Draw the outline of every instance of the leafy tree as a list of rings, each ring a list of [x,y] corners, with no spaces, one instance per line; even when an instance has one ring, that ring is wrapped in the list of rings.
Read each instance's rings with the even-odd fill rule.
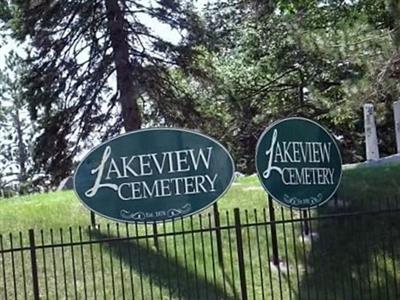
[[[253,158],[257,140],[264,127],[281,117],[302,116],[317,120],[332,131],[341,144],[346,162],[362,160],[364,155],[363,136],[362,103],[374,101],[378,112],[378,127],[386,129],[379,132],[383,153],[393,153],[394,139],[391,104],[399,96],[398,65],[398,0],[322,1],[301,0],[293,1],[224,0],[212,2],[204,13],[207,32],[189,1],[162,0],[150,2],[125,0],[65,1],[30,1],[14,0],[14,18],[9,22],[18,38],[30,37],[29,68],[24,78],[25,96],[29,101],[31,113],[43,131],[37,142],[35,156],[38,165],[45,167],[59,180],[71,170],[73,157],[88,142],[120,133],[122,126],[127,130],[137,129],[142,125],[163,124],[199,129],[220,139],[232,150],[241,171],[254,172]],[[149,21],[166,24],[181,35],[181,39],[175,43],[157,35],[149,25]]]
[[[197,105],[205,116],[220,120],[219,126],[210,125],[208,129],[230,146],[242,171],[254,173],[254,153],[257,140],[265,126],[278,119],[290,116],[302,116],[317,120],[333,132],[343,149],[345,163],[362,160],[364,156],[362,106],[364,102],[374,102],[379,113],[378,126],[385,129],[380,132],[382,153],[394,153],[393,121],[391,104],[399,93],[398,82],[386,78],[381,81],[381,88],[377,89],[378,75],[391,58],[393,45],[389,37],[391,18],[384,1],[256,1],[250,6],[242,1],[220,1],[207,11],[208,47],[203,52],[205,59],[200,63],[212,80],[208,81],[199,81],[194,78],[187,80],[187,92],[197,95]],[[215,108],[207,111],[206,106]]]
[[[21,39],[29,37],[29,69],[24,77],[25,95],[29,103],[31,114],[43,131],[37,142],[35,149],[35,161],[53,174],[56,181],[62,179],[72,167],[72,159],[84,142],[92,140],[94,135],[101,140],[120,132],[122,127],[127,131],[140,128],[145,117],[164,107],[173,105],[176,110],[181,110],[180,103],[173,102],[167,103],[165,99],[173,99],[174,95],[170,93],[172,83],[167,71],[174,68],[181,68],[188,72],[194,72],[189,63],[194,54],[193,46],[201,32],[201,26],[191,1],[163,0],[149,2],[128,0],[56,1],[40,0],[34,1],[14,0],[15,13],[12,25],[16,36]],[[153,30],[150,23],[168,28],[179,37],[177,42],[170,41]]]

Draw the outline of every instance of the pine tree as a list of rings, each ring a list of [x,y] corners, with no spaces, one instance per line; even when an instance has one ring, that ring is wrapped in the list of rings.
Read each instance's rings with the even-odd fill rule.
[[[1,102],[0,135],[2,139],[0,146],[0,175],[3,180],[1,180],[0,189],[14,186],[20,193],[30,186],[31,177],[38,174],[33,173],[32,149],[33,145],[32,140],[35,132],[34,127],[30,119],[27,107],[27,103],[23,97],[22,88],[18,75],[24,73],[25,69],[21,59],[15,52],[11,52],[7,57],[6,68],[1,71],[0,78]]]
[[[191,1],[161,0],[149,2],[145,1],[119,0],[68,1],[54,0],[14,0],[15,14],[12,23],[16,37],[30,41],[28,62],[30,67],[23,80],[32,117],[38,122],[40,128],[44,130],[36,145],[35,157],[37,162],[55,176],[56,181],[61,180],[71,169],[73,156],[77,153],[82,142],[90,140],[91,134],[95,133],[103,139],[119,133],[122,127],[127,131],[135,130],[141,127],[144,114],[148,111],[154,111],[151,106],[161,107],[167,105],[162,99],[173,97],[168,71],[174,68],[181,68],[190,73],[189,63],[194,53],[194,44],[201,34],[201,26]],[[149,23],[159,26],[163,24],[180,37],[178,42],[172,42],[159,35],[152,28]]]

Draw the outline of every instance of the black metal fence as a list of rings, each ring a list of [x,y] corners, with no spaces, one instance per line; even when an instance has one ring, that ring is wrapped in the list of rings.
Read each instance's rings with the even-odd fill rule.
[[[0,236],[0,299],[258,299],[400,299],[398,276],[400,268],[400,209],[382,209],[361,213],[351,212],[319,215],[310,212],[306,223],[303,214],[293,210],[281,209],[276,210],[277,221],[271,223],[268,211],[230,211],[213,214],[195,216],[155,225],[121,224],[63,230],[44,230],[14,235]],[[271,264],[274,226],[277,236],[278,265]]]

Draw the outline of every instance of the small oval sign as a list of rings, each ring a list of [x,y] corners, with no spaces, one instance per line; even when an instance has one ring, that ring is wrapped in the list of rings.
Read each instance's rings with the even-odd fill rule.
[[[79,198],[86,207],[98,214],[111,219],[124,222],[157,222],[190,215],[199,212],[212,204],[227,191],[234,179],[234,163],[228,151],[217,141],[205,135],[195,132],[181,129],[159,128],[154,128],[135,131],[119,136],[100,145],[92,150],[83,160],[78,167],[75,174],[74,187]]]
[[[275,122],[264,131],[257,144],[256,157],[256,167],[259,178],[263,186],[270,195],[282,205],[297,208],[310,208],[322,205],[332,197],[338,188],[342,174],[342,162],[340,152],[334,139],[324,128],[315,122],[304,118],[289,118]]]

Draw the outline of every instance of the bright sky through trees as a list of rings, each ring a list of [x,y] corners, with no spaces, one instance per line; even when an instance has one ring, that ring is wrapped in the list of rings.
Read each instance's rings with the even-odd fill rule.
[[[155,22],[153,18],[151,18],[147,15],[143,15],[143,22],[147,25],[151,27],[158,35],[163,37],[171,42],[176,42],[180,40],[180,35],[177,31],[171,30],[170,26],[161,23],[157,21]],[[23,46],[18,45],[14,40],[8,38],[6,42],[0,48],[0,69],[3,69],[5,65],[5,60],[8,53],[12,50],[17,51],[21,56],[23,53]],[[199,10],[202,10],[207,3],[212,2],[212,0],[194,0],[195,4]],[[149,0],[150,3],[155,1],[153,0]]]

